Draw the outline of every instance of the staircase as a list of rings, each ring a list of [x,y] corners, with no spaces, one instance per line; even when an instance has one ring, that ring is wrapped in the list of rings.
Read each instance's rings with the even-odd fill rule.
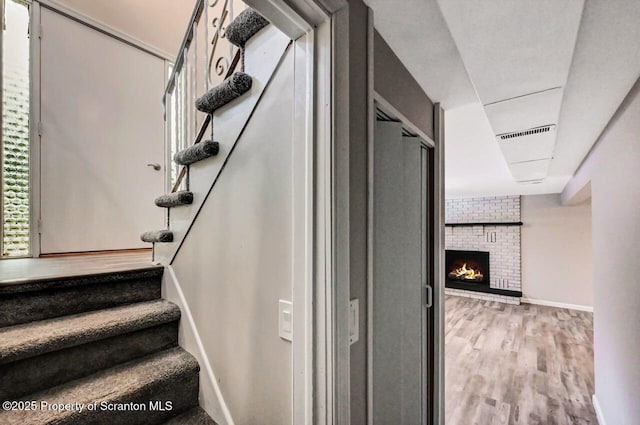
[[[178,346],[179,307],[160,298],[163,267],[153,268],[49,280],[37,280],[0,287],[0,400],[4,403],[0,413],[0,423],[4,425],[66,424],[216,424],[198,405],[199,365],[193,357]]]
[[[178,346],[179,307],[161,298],[162,266],[142,269],[55,279],[35,280],[0,286],[0,402],[0,425],[67,424],[150,424],[216,424],[199,406],[199,365],[195,358]],[[140,238],[155,245],[175,242],[174,230],[170,228],[169,210],[194,205],[194,192],[189,190],[189,171],[191,166],[219,154],[219,141],[202,139],[210,123],[212,129],[215,112],[244,96],[254,86],[254,78],[245,72],[245,44],[270,23],[252,9],[246,9],[225,27],[224,37],[239,49],[224,81],[195,100],[195,107],[207,116],[194,144],[176,153],[173,159],[183,169],[172,191],[155,199],[156,206],[167,209],[167,228],[143,233]],[[259,75],[260,89],[244,112],[232,143],[236,142],[268,82],[267,76],[276,71],[278,58],[258,58],[268,64]],[[206,3],[200,0],[195,11]]]
[[[228,41],[239,49],[229,70],[230,74],[223,82],[211,89],[195,100],[195,108],[199,111],[208,115],[194,144],[176,153],[172,161],[183,167],[177,182],[171,193],[159,196],[155,201],[156,206],[169,209],[193,204],[194,193],[189,190],[189,166],[217,155],[220,149],[218,140],[201,140],[207,126],[212,125],[214,112],[241,97],[252,89],[253,78],[244,72],[245,64],[245,46],[250,39],[269,24],[267,20],[254,10],[249,8],[239,14],[225,29],[225,36]],[[167,228],[145,232],[141,236],[141,241],[153,244],[155,254],[155,243],[170,243],[175,241],[174,231],[170,227],[170,211],[167,211]],[[187,188],[184,190],[176,190],[184,178]],[[243,70],[231,73],[239,64]]]

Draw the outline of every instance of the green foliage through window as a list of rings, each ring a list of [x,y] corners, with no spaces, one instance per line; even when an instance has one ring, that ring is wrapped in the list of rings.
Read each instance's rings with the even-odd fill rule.
[[[24,3],[11,0],[5,0],[2,58],[3,79],[2,85],[2,220],[3,256],[25,256],[30,254],[30,218],[29,125],[29,40],[28,36],[29,20],[29,9]]]

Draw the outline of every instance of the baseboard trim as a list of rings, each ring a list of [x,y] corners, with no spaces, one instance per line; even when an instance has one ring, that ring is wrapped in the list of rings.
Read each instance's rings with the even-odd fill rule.
[[[593,394],[592,398],[592,402],[596,415],[598,422],[599,425],[606,425],[598,400],[595,394]]]
[[[55,253],[41,253],[38,258],[47,258],[70,257],[85,256],[108,255],[128,254],[139,253],[147,253],[151,254],[152,250],[151,248],[132,248],[128,249],[120,249],[108,250],[88,251],[67,252]]]
[[[593,307],[589,306],[573,304],[542,300],[529,298],[524,298],[524,296],[521,300],[522,304],[523,303],[546,306],[551,307],[562,308],[580,311],[593,312]]]
[[[164,298],[178,305],[181,311],[180,338],[179,337],[180,346],[190,352],[198,361],[201,367],[200,376],[200,401],[204,410],[220,425],[235,425],[229,409],[225,402],[217,380],[205,350],[194,320],[178,279],[172,266],[168,265],[165,269],[162,292]]]

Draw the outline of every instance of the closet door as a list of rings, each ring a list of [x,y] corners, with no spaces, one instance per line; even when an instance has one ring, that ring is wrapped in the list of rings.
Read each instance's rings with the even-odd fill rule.
[[[426,367],[427,349],[429,332],[426,328],[427,290],[427,211],[426,162],[421,141],[414,137],[403,137],[401,122],[377,121],[374,139],[373,237],[372,338],[372,399],[373,425],[414,425],[427,423],[427,382],[429,378]]]

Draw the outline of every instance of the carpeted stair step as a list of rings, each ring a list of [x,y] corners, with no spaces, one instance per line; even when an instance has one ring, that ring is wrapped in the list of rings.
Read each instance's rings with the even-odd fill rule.
[[[89,312],[8,327],[0,329],[0,364],[4,364],[18,360],[61,349],[169,322],[178,320],[180,316],[180,310],[176,305],[164,300],[157,300],[144,303],[139,303],[102,310]]]
[[[12,400],[28,394],[65,383],[114,366],[170,348],[177,346],[178,322],[172,322],[93,342],[85,345],[77,346],[4,365],[0,374],[0,400]],[[73,362],[68,361],[73,358]]]
[[[192,204],[193,200],[193,193],[189,191],[179,191],[173,193],[161,196],[155,199],[155,205],[159,207],[168,208],[174,207],[182,205],[187,205]]]
[[[248,75],[242,72],[236,72],[228,78],[196,100],[195,105],[198,110],[204,112],[211,114],[216,110],[234,100],[250,90],[252,85],[252,78]]]
[[[160,424],[181,413],[198,406],[198,377],[199,367],[196,360],[189,354],[180,348],[173,348],[168,350],[108,369],[75,381],[47,390],[25,396],[22,400],[36,400],[36,410],[16,410],[8,411],[0,410],[0,423],[4,425],[33,425],[38,424],[99,425],[128,424],[126,425]],[[85,407],[82,411],[69,409],[51,410],[45,406],[76,403]],[[97,401],[97,407],[92,410],[86,408],[89,404]],[[152,402],[159,402],[160,409]]]
[[[249,8],[242,12],[229,24],[225,30],[225,36],[231,43],[239,47],[243,48],[248,40],[253,37],[256,33],[269,24],[269,21],[253,9]]]
[[[169,230],[157,230],[155,231],[150,231],[146,232],[141,235],[141,241],[151,243],[173,242],[173,232]]]
[[[152,301],[25,324],[0,329],[0,400],[6,400],[61,384],[116,365],[172,347],[177,346],[177,335],[180,310],[175,304],[162,300]]]
[[[190,410],[168,421],[163,425],[217,425],[215,421],[202,409],[199,407]]]
[[[85,312],[158,299],[161,297],[161,282],[163,271],[162,266],[144,269],[60,278],[41,279],[0,286],[0,328],[10,326]]]
[[[174,156],[174,162],[180,165],[189,165],[218,154],[219,150],[219,142],[208,140],[193,145],[181,151],[177,152]]]

